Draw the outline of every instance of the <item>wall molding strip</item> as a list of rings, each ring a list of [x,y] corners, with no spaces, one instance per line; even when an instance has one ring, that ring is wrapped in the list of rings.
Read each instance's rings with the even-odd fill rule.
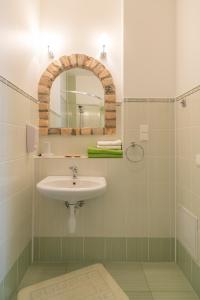
[[[20,88],[18,87],[14,84],[2,76],[0,74],[0,82],[1,82],[7,86],[14,90],[28,99],[34,102],[35,103],[39,103],[39,101],[35,98]]]
[[[176,102],[180,101],[193,94],[199,91],[200,91],[200,84],[192,89],[174,98],[124,98],[124,102],[156,102],[161,103]],[[7,86],[14,90],[20,94],[24,96],[35,103],[39,103],[39,100],[35,98],[8,80],[4,77],[0,75],[0,82],[1,82]],[[122,102],[116,102],[116,106],[121,106],[122,104]]]
[[[200,91],[200,85],[197,86],[190,90],[186,92],[181,95],[177,96],[175,99],[176,102],[180,101],[193,94],[199,91]]]
[[[172,103],[176,100],[173,98],[126,98],[125,97],[124,102],[151,102],[166,103]]]

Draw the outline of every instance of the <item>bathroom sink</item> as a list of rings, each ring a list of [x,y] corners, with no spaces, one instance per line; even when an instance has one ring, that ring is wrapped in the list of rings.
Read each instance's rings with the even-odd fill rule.
[[[106,188],[106,181],[104,177],[94,177],[80,176],[74,179],[70,176],[48,176],[37,184],[37,188],[40,193],[48,197],[59,200],[65,201],[71,204],[75,204],[79,201],[83,201],[83,200],[95,198],[101,195],[105,192]]]

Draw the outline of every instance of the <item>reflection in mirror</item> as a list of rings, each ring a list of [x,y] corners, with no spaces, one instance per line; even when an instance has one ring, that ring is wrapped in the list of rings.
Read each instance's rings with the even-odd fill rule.
[[[75,68],[67,71],[62,72],[54,81],[51,89],[50,98],[50,114],[49,119],[50,123],[48,127],[53,128],[102,128],[105,126],[104,105],[104,89],[99,79],[90,71],[83,69],[79,68]]]

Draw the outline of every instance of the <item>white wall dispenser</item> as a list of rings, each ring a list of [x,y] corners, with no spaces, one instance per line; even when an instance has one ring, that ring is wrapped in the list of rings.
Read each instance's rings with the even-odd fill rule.
[[[37,149],[39,140],[39,132],[38,127],[31,124],[26,124],[26,148],[28,153],[34,152]]]

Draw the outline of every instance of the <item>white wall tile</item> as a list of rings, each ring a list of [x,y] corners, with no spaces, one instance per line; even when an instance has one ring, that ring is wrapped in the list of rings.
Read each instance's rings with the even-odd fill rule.
[[[0,115],[0,123],[3,122],[4,118],[4,113],[5,115],[4,109],[4,105],[7,98],[6,99],[7,86],[1,82],[0,83],[0,106],[1,104],[0,108],[1,106]]]
[[[92,200],[85,201],[85,204],[83,208],[83,216],[84,220],[83,227],[84,231],[83,234],[84,236],[97,237],[104,237],[106,232],[105,228],[106,224],[106,218],[107,216],[105,212],[106,203],[108,199],[106,197],[102,196],[95,199],[90,199]],[[111,215],[109,219],[111,223],[113,222],[112,217]],[[80,212],[78,213],[82,214],[82,208],[80,208]]]
[[[151,237],[170,237],[171,235],[171,215],[170,194],[170,189],[169,184],[157,184],[151,183],[148,190],[149,206],[149,233]]]
[[[4,104],[4,116],[3,121],[6,123],[14,125],[24,126],[26,122],[30,121],[30,101],[20,94],[12,89],[8,87],[6,90],[6,92]]]
[[[190,144],[191,150],[191,158],[194,162],[195,161],[196,155],[199,154],[200,154],[200,137],[199,139],[200,133],[200,126],[196,126],[198,127],[193,127],[189,128],[191,136],[191,139],[187,141],[185,141],[185,145],[183,146],[188,147],[188,144],[191,140],[191,146]]]
[[[124,122],[125,130],[138,130],[140,125],[142,124],[146,124],[148,121],[148,104],[145,102],[126,102],[124,106]]]
[[[170,178],[170,170],[169,165],[170,167],[170,162],[171,158],[168,156],[160,156],[149,156],[148,159],[148,178],[149,184],[156,183],[168,183]]]
[[[149,155],[154,156],[169,156],[174,154],[172,152],[173,148],[172,146],[171,148],[171,142],[172,144],[171,138],[172,132],[169,130],[151,130],[150,134],[149,135],[149,140],[147,144],[147,150]]]
[[[191,123],[191,102],[189,101],[187,101],[187,103],[186,107],[183,107],[180,102],[176,102],[175,106],[176,124],[176,129],[178,128],[182,128],[189,127]]]
[[[124,237],[126,234],[126,222],[128,205],[127,197],[123,190],[119,185],[114,189],[110,186],[106,192],[104,206],[104,223],[105,227],[104,236],[109,237]]]
[[[0,244],[0,264],[1,266],[0,277],[3,278],[31,238],[32,206],[32,178],[33,172],[32,155],[26,153],[26,123],[38,119],[36,111],[37,104],[31,105],[31,101],[27,99],[23,96],[10,88],[0,83],[0,99],[3,109],[3,113],[0,113],[0,132],[1,136],[0,159]],[[30,108],[34,108],[33,112]]]
[[[148,105],[148,117],[149,125],[151,130],[160,130],[173,129],[173,104],[171,103],[165,103],[153,102],[149,102]]]
[[[65,219],[67,222],[67,213],[64,202],[51,199],[47,199],[46,197],[40,197],[39,195],[39,207],[38,205],[39,213],[37,219],[36,219],[38,223],[38,227],[39,233],[38,231],[39,236],[62,236],[64,233],[63,223],[64,219],[62,218],[61,220],[61,215],[63,218],[62,210],[66,212],[66,216]]]
[[[182,205],[200,218],[200,197],[199,199],[200,191],[199,179],[200,177],[200,169],[196,166],[195,159],[196,154],[200,154],[200,144],[199,140],[200,132],[200,120],[199,116],[200,112],[200,92],[196,92],[186,98],[186,107],[182,107],[180,103],[176,103],[176,143],[177,147],[176,156],[176,180],[177,184],[176,191],[177,206]],[[198,262],[200,262],[200,250],[198,250]],[[200,241],[200,236],[198,236],[198,244]]]
[[[149,235],[148,226],[148,206],[147,187],[145,183],[141,184],[134,184],[133,182],[131,191],[125,196],[128,198],[127,206],[127,210],[126,231],[126,236],[129,237],[146,237]]]
[[[124,145],[125,149],[132,141],[135,141],[143,146],[145,151],[145,158],[139,163],[130,163],[126,158],[122,159],[83,159],[79,158],[75,159],[35,159],[35,174],[36,182],[49,175],[70,175],[69,165],[77,164],[80,175],[91,176],[105,176],[108,183],[108,187],[105,195],[97,199],[86,201],[85,206],[81,208],[77,217],[77,229],[75,235],[79,236],[136,237],[148,237],[146,236],[168,237],[174,235],[174,196],[173,174],[174,154],[174,133],[173,129],[174,124],[173,107],[173,103],[162,103],[132,102],[124,104]],[[64,203],[58,203],[54,200],[44,199],[37,194],[35,201],[36,216],[35,227],[35,236],[69,236],[67,221],[69,212],[65,210]],[[95,145],[96,140],[103,137],[68,137],[64,139],[61,137],[51,137],[52,148],[55,155],[62,155],[67,152],[76,151],[80,152],[85,151],[88,145]],[[142,124],[150,124],[149,141],[144,143],[139,141],[139,126]],[[148,189],[156,186],[156,190]],[[53,218],[57,219],[50,224]]]

